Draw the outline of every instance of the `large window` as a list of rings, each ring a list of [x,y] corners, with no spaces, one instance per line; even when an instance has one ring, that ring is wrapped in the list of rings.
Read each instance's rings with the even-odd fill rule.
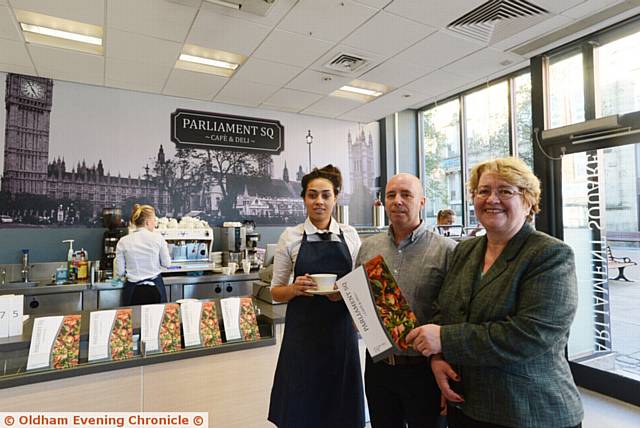
[[[434,224],[438,211],[444,208],[453,208],[459,218],[462,214],[462,196],[460,146],[460,123],[459,119],[460,107],[459,99],[455,99],[426,111],[422,115],[424,134],[424,167],[426,172],[425,179],[425,186],[427,201],[426,217],[429,224]]]
[[[514,155],[521,156],[527,163],[532,164],[531,113],[531,81],[528,73],[521,73],[515,76],[461,95],[445,103],[435,105],[421,112],[424,174],[425,184],[428,200],[425,214],[426,224],[435,224],[438,211],[445,208],[452,208],[457,214],[456,222],[468,226],[477,226],[472,204],[468,201],[465,182],[471,167],[479,162],[493,158]]]
[[[583,74],[583,58],[582,53],[569,52],[549,58],[548,75],[548,81],[549,115],[548,122],[550,128],[554,128],[585,121]]]
[[[596,89],[596,106],[598,116],[607,116],[613,114],[621,114],[640,110],[640,56],[638,56],[638,46],[640,46],[640,33],[635,33],[620,39],[604,44],[598,48],[594,49],[596,69],[595,74],[597,84]]]
[[[634,23],[590,36],[543,58],[536,59],[534,63],[544,65],[531,71],[546,87],[547,110],[542,120],[538,111],[533,114],[535,128],[553,128],[615,114],[625,114],[618,129],[598,129],[587,135],[568,133],[542,143],[548,157],[547,164],[554,166],[536,171],[542,180],[543,193],[554,195],[548,202],[543,224],[573,248],[576,262],[579,298],[578,310],[571,330],[567,351],[576,382],[580,385],[636,404],[640,403],[637,393],[640,381],[640,293],[637,284],[640,280],[640,141],[637,133],[640,128],[640,60],[637,54],[640,37],[638,24]]]

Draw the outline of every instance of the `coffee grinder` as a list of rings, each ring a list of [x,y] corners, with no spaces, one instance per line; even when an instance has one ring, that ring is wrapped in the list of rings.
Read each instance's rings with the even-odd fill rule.
[[[223,252],[223,263],[226,267],[231,262],[237,263],[240,267],[245,247],[246,249],[246,228],[239,222],[225,222],[220,230],[221,238],[221,245]]]
[[[116,247],[119,240],[128,233],[128,229],[124,225],[120,208],[104,208],[102,212],[102,218],[103,224],[108,230],[104,232],[103,239],[103,251],[101,259],[101,270],[105,271],[108,278],[113,277],[114,262],[116,255]]]

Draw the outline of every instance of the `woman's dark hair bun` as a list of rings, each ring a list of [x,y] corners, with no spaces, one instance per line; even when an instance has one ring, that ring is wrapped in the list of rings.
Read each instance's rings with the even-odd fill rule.
[[[301,197],[305,198],[304,197],[308,186],[311,181],[317,178],[323,178],[328,180],[332,183],[334,192],[336,196],[340,193],[342,185],[342,175],[339,169],[331,164],[329,164],[319,169],[315,168],[309,173],[303,176],[301,182],[302,188]]]

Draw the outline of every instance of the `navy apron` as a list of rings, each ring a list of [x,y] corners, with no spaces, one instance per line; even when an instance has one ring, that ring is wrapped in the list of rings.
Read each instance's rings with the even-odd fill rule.
[[[165,303],[167,302],[167,298],[165,286],[161,275],[159,273],[156,277],[135,282],[126,281],[124,285],[121,300],[122,298],[122,306],[131,306],[148,304]]]
[[[362,428],[364,424],[364,400],[358,342],[349,312],[343,301],[332,302],[324,296],[317,295],[312,297],[298,296],[287,303],[286,324],[272,390],[268,419],[279,427],[312,428]],[[352,270],[352,258],[343,236],[339,235],[341,241],[308,241],[304,232],[294,270],[294,278],[305,274],[326,273],[336,274],[340,278]]]

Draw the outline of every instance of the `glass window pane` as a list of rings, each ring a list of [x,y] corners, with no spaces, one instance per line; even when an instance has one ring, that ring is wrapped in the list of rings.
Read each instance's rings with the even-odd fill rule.
[[[507,80],[470,94],[464,97],[465,133],[465,144],[467,163],[469,170],[478,162],[498,157],[508,156],[510,152],[509,130],[508,87]],[[468,203],[467,225],[471,226],[477,224],[472,204]]]
[[[636,144],[563,156],[562,164],[562,199],[564,240],[573,248],[576,258],[579,294],[579,306],[571,331],[568,349],[569,360],[597,369],[613,373],[640,381],[640,293],[637,285],[625,281],[640,281],[640,225],[638,203],[640,197],[638,168],[640,164],[640,144]]]
[[[530,74],[526,73],[516,77],[513,81],[515,100],[514,112],[515,116],[515,137],[518,157],[522,158],[526,162],[529,167],[533,168],[533,149],[531,133],[532,122],[531,109],[531,81]]]
[[[425,220],[427,224],[435,224],[438,211],[445,208],[452,208],[456,213],[458,222],[462,222],[462,188],[460,143],[459,100],[456,99],[428,110],[422,113],[424,150],[425,186],[427,201]]]
[[[596,48],[596,80],[597,84],[596,95],[597,115],[601,117],[613,114],[620,114],[640,110],[640,57],[637,53],[640,42],[640,33],[636,33]]]
[[[585,121],[584,110],[583,73],[582,54],[579,53],[568,57],[564,56],[555,58],[550,58],[548,70],[549,110],[549,127],[554,128]]]

